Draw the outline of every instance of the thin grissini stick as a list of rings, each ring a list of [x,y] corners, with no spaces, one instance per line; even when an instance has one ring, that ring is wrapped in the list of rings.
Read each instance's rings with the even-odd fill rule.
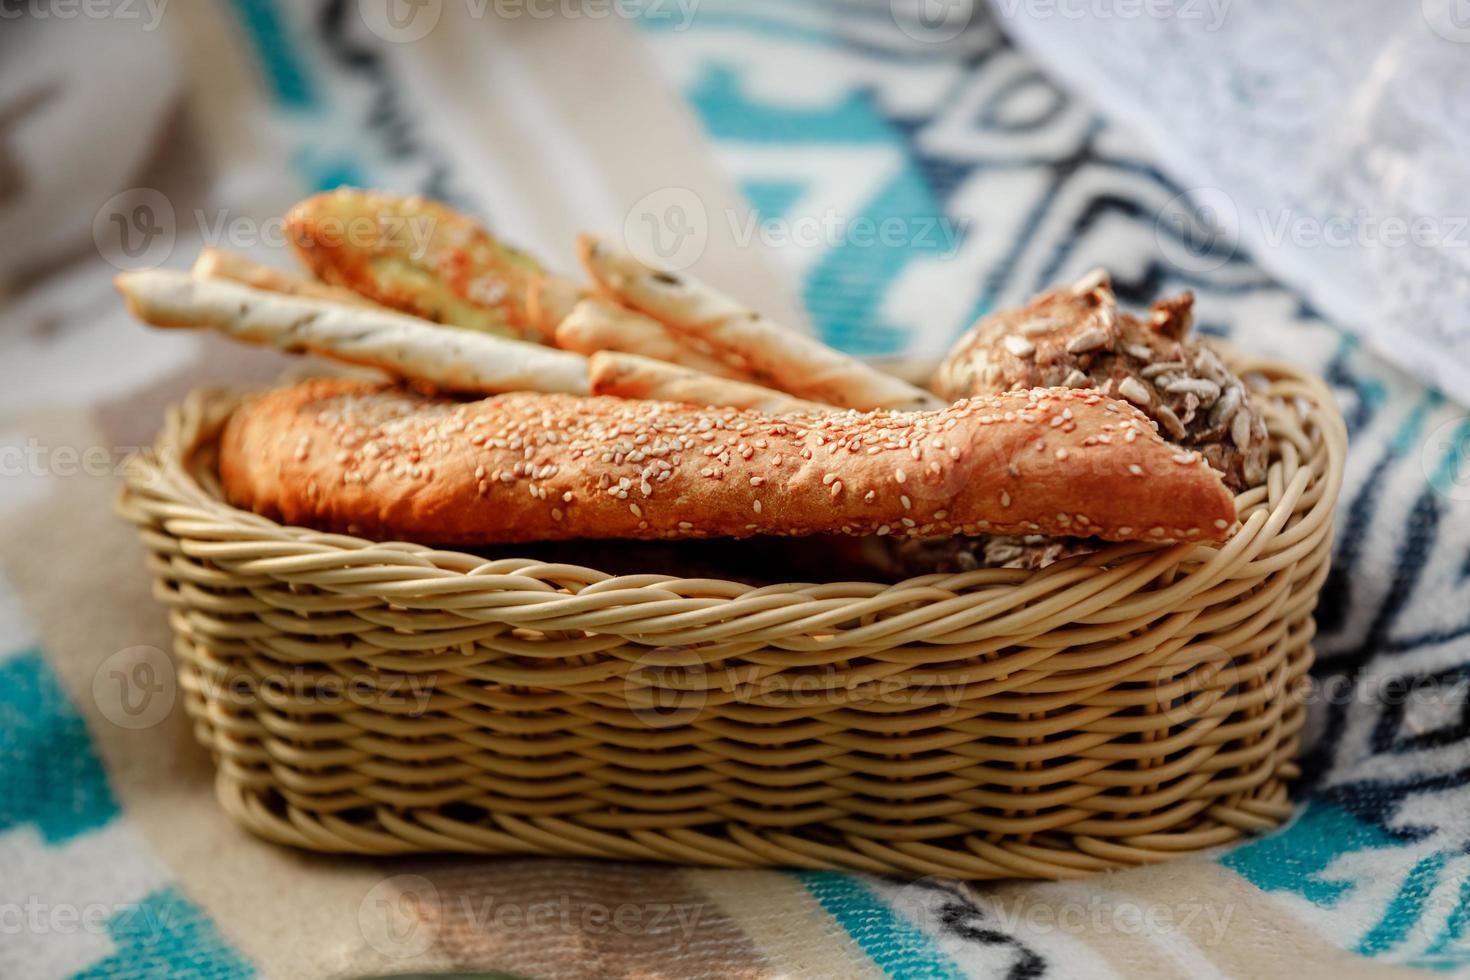
[[[664,324],[642,314],[602,299],[591,298],[579,302],[555,330],[556,346],[590,356],[599,351],[614,351],[646,357],[686,367],[705,374],[748,381],[748,375],[697,349],[674,333]]]
[[[709,374],[659,360],[621,352],[601,351],[589,357],[589,387],[592,394],[613,396],[628,399],[645,399],[701,406],[727,406],[773,414],[798,412],[817,413],[843,411],[833,407],[795,398],[784,393],[748,382]]]
[[[943,403],[930,393],[772,321],[687,275],[658,271],[586,233],[578,239],[578,254],[585,268],[603,290],[625,304],[707,344],[722,356],[747,368],[756,377],[795,396],[849,408],[914,410],[940,407]]]
[[[228,280],[268,291],[336,302],[357,307],[382,310],[386,308],[351,290],[313,280],[258,263],[242,255],[206,246],[201,252],[191,269],[191,274],[198,279]]]
[[[583,394],[587,391],[587,363],[581,355],[479,333],[447,330],[423,320],[393,312],[352,307],[329,301],[279,294],[227,281],[196,279],[184,272],[154,270],[122,273],[113,280],[136,318],[158,327],[208,327],[240,340],[296,353],[310,351],[341,361],[375,367],[447,390],[485,394],[516,390],[550,391]]]
[[[1234,499],[1199,455],[1171,448],[1136,409],[1093,393],[1048,389],[975,397],[939,411],[769,415],[737,409],[522,392],[469,402],[427,398],[389,386],[319,379],[269,392],[237,408],[221,437],[220,474],[229,501],[285,523],[427,544],[468,545],[583,538],[681,538],[832,533],[924,536],[1033,533],[1158,542],[1223,539],[1235,520]]]
[[[537,260],[500,242],[475,220],[438,202],[415,196],[403,196],[343,187],[303,200],[285,217],[289,239],[299,259],[322,281],[351,289],[384,306],[439,323],[519,339],[541,339],[529,320],[525,298],[530,279],[543,273]]]
[[[545,343],[555,345],[556,328],[573,310],[578,303],[589,296],[588,290],[574,281],[555,275],[545,275],[531,279],[527,286],[526,303],[528,318]]]

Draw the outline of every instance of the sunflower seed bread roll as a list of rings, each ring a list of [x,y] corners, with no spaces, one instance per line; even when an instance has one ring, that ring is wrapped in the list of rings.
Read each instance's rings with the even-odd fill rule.
[[[390,311],[359,308],[313,298],[275,293],[228,281],[195,279],[190,274],[165,269],[121,273],[113,280],[136,318],[158,327],[210,327],[233,338],[294,353],[310,351],[341,361],[375,367],[447,390],[485,394],[513,390],[555,391],[579,394],[587,392],[587,360],[578,354],[484,334],[446,329],[426,321]]]
[[[800,399],[759,385],[710,374],[652,358],[614,351],[598,351],[589,357],[589,388],[593,395],[608,395],[628,399],[646,399],[702,406],[728,406],[775,414],[790,412],[836,412],[840,409]]]
[[[646,539],[830,533],[927,536],[997,532],[1071,534],[1157,542],[1224,538],[1235,519],[1233,498],[1197,453],[1183,453],[1165,443],[1136,409],[1093,393],[1056,389],[978,397],[932,413],[769,414],[610,398],[518,393],[469,402],[427,398],[388,386],[319,379],[269,392],[243,404],[228,421],[220,446],[220,476],[230,502],[287,523],[380,538],[464,546],[580,538]]]
[[[1071,286],[1047,290],[1022,307],[988,313],[961,338],[933,377],[932,389],[948,398],[1059,385],[1092,390],[1129,401],[1160,425],[1161,433],[1184,448],[1199,450],[1237,493],[1265,481],[1269,442],[1264,417],[1252,401],[1247,388],[1206,344],[1191,336],[1193,296],[1188,292],[1154,302],[1146,322],[1119,309],[1109,277],[1099,268]]]
[[[583,234],[577,242],[580,260],[601,289],[625,304],[707,344],[731,364],[746,369],[756,380],[801,398],[848,408],[914,410],[940,407],[943,403],[930,393],[772,321],[690,276],[651,269],[629,254],[615,250],[596,237]]]

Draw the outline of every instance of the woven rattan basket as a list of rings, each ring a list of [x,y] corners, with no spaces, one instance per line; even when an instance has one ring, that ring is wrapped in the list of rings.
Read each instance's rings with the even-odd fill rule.
[[[1273,443],[1268,483],[1238,497],[1242,526],[1223,547],[1120,545],[1034,571],[984,570],[877,583],[751,585],[657,574],[611,576],[586,567],[440,551],[285,527],[222,503],[214,474],[213,443],[237,396],[201,391],[172,411],[156,447],[131,465],[119,510],[140,528],[158,598],[168,606],[180,679],[198,738],[218,759],[217,795],[240,824],[271,840],[314,850],[376,854],[437,851],[577,855],[729,866],[773,865],[959,876],[1060,878],[1157,861],[1268,829],[1287,817],[1317,595],[1328,570],[1332,516],[1346,449],[1345,429],[1325,386],[1280,364],[1233,358],[1233,368],[1257,380]]]

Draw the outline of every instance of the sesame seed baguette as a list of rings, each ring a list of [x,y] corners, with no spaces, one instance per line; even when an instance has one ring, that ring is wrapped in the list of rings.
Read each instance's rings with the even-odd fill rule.
[[[1234,500],[1198,454],[1183,454],[1166,444],[1135,409],[1095,394],[1053,389],[978,397],[935,412],[766,415],[736,409],[519,392],[468,403],[427,398],[387,386],[321,379],[275,390],[244,403],[230,418],[220,444],[220,478],[231,502],[289,524],[427,544],[470,545],[584,538],[642,539],[831,533],[930,536],[995,533],[1071,534],[1154,541],[1222,539],[1235,519]]]
[[[317,281],[255,262],[245,256],[212,247],[205,247],[190,270],[195,279],[232,281],[267,291],[335,302],[357,307],[379,310],[386,308],[351,290]]]
[[[592,394],[613,396],[628,399],[645,399],[701,406],[727,406],[774,414],[797,412],[819,413],[842,411],[833,407],[792,397],[782,392],[751,383],[714,375],[640,355],[600,350],[589,357],[589,387]]]
[[[691,277],[652,269],[627,253],[616,250],[594,236],[583,233],[578,240],[578,254],[585,268],[603,290],[623,303],[710,345],[721,357],[794,396],[848,408],[913,410],[940,407],[944,403],[926,391],[878,370],[802,334],[782,326]]]
[[[556,329],[556,346],[590,356],[600,351],[616,351],[685,367],[706,375],[749,381],[749,375],[696,349],[661,322],[608,301],[594,298],[580,301]],[[712,402],[706,404],[737,404],[732,402]]]
[[[391,311],[353,307],[330,301],[275,293],[228,281],[195,279],[187,273],[167,269],[120,273],[114,281],[136,318],[158,327],[210,327],[236,339],[296,353],[310,351],[341,361],[375,367],[448,390],[481,394],[515,390],[538,390],[582,394],[587,391],[586,360],[578,354],[474,332],[446,329],[430,322]]]

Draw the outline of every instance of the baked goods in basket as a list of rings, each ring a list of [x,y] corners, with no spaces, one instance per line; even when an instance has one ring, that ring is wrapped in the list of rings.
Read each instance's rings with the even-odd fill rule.
[[[1245,387],[1208,346],[1189,336],[1194,298],[1189,292],[1154,303],[1146,322],[1119,310],[1109,278],[1099,270],[1073,285],[1046,291],[1024,307],[997,312],[980,320],[958,343],[934,376],[933,388],[946,398],[1055,385],[1093,390],[1129,401],[1158,423],[1167,438],[1201,452],[1236,492],[1257,485],[1264,479],[1267,435],[1261,412],[1252,404]]]
[[[580,538],[650,538],[817,534],[934,536],[987,533],[1085,534],[1108,540],[1221,540],[1235,521],[1234,499],[1201,456],[1167,444],[1139,411],[1094,393],[1055,388],[980,397],[929,413],[764,414],[648,401],[520,393],[467,402],[427,398],[388,386],[320,379],[273,391],[241,407],[227,423],[220,449],[221,482],[232,503],[287,522],[369,536],[447,545]]]

